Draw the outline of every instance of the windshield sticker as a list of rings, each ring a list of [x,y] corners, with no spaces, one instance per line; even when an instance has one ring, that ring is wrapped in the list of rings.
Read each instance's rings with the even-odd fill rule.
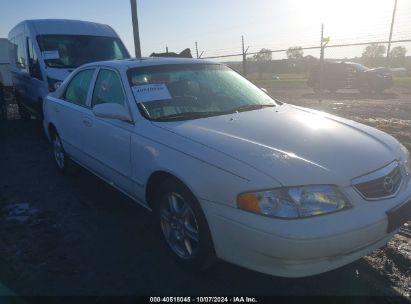
[[[60,59],[60,56],[58,50],[53,50],[49,51],[43,51],[42,54],[44,60],[49,60]]]
[[[149,84],[145,85],[133,86],[132,89],[134,96],[139,103],[152,101],[163,100],[172,99],[172,98],[168,90],[166,85],[163,83],[159,84]]]

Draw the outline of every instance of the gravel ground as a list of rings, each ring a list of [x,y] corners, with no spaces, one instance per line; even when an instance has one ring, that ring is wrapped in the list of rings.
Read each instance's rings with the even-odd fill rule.
[[[151,214],[91,174],[80,168],[70,176],[63,176],[58,173],[52,162],[50,149],[38,121],[32,120],[27,122],[16,120],[0,121],[0,282],[20,295],[87,295],[92,296],[125,295],[334,295],[401,296],[409,299],[411,292],[411,222],[402,229],[389,244],[368,256],[342,268],[323,274],[301,279],[287,279],[263,275],[222,262],[216,267],[204,273],[193,273],[180,269],[166,253],[156,228],[152,223]],[[304,90],[291,92],[278,90],[270,93],[287,102],[323,110],[377,127],[394,135],[411,149],[411,90],[403,89],[380,96],[360,96],[356,93],[348,92],[325,96],[321,104],[311,92]],[[9,116],[16,119],[15,108],[11,107]]]

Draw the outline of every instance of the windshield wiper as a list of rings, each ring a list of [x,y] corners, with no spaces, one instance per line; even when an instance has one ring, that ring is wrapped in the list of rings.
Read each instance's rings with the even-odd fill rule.
[[[232,109],[229,111],[233,113],[236,112],[249,111],[253,110],[260,109],[267,107],[275,107],[275,104],[251,104],[247,105],[243,105]]]
[[[210,111],[206,112],[188,112],[178,113],[162,116],[156,119],[153,120],[158,121],[165,121],[180,120],[184,120],[195,119],[213,116],[219,115],[226,114],[226,113],[219,111]]]

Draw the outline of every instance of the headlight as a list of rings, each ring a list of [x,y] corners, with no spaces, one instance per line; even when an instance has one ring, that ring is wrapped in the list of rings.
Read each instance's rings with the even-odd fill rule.
[[[238,207],[244,210],[263,215],[273,217],[294,219],[322,215],[347,209],[352,207],[348,200],[340,191],[336,186],[328,185],[315,185],[309,186],[282,188],[264,191],[245,193],[239,195],[237,201]]]
[[[407,175],[407,176],[411,175],[411,157],[410,153],[406,147],[401,144],[400,147],[401,151],[400,158],[400,163],[404,166],[405,172]]]

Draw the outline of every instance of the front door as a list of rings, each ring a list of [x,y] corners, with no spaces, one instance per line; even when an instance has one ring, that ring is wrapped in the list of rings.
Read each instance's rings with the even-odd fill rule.
[[[113,119],[97,117],[93,114],[88,116],[89,124],[85,131],[84,149],[90,159],[91,169],[97,173],[111,184],[131,195],[135,192],[131,180],[131,156],[130,151],[132,131],[134,127],[133,123]],[[91,101],[91,108],[98,104],[109,103],[117,103],[123,106],[128,110],[126,97],[119,74],[114,70],[101,68],[99,72],[95,83]]]

